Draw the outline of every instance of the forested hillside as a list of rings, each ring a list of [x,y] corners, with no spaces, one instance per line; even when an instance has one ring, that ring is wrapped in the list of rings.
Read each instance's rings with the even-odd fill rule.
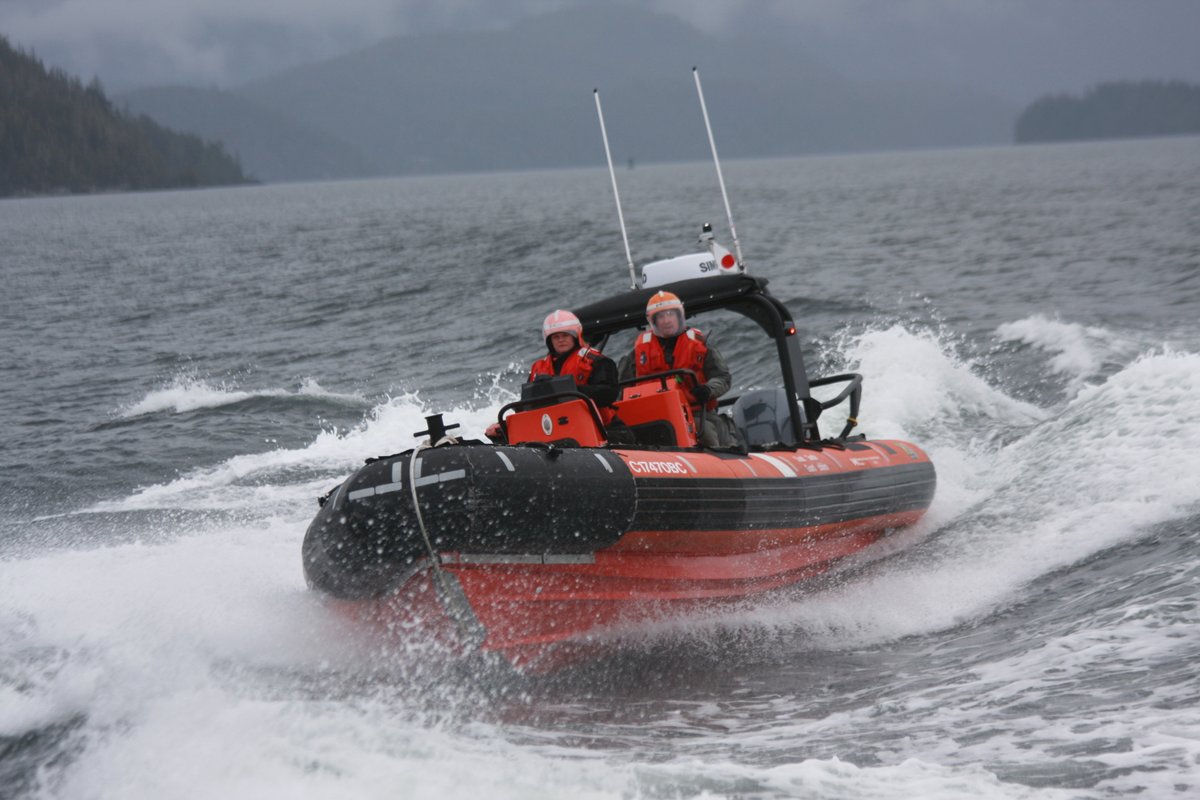
[[[1117,82],[1101,84],[1081,97],[1054,95],[1040,98],[1025,109],[1016,122],[1015,138],[1018,143],[1188,134],[1200,133],[1200,86],[1177,81],[1144,81],[1140,82]]]
[[[151,189],[235,184],[248,182],[236,157],[228,155],[221,144],[166,129],[145,116],[131,116],[114,107],[96,80],[87,85],[57,69],[48,69],[32,55],[13,47],[4,36],[0,36],[0,196],[53,193]]]

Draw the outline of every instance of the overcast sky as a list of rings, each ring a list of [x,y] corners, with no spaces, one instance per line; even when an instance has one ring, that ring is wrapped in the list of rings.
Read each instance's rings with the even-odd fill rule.
[[[934,80],[971,86],[1022,104],[1050,91],[1078,92],[1101,81],[1119,79],[1178,78],[1200,83],[1200,0],[646,0],[641,4],[679,17],[709,33],[749,33],[784,37],[849,77]],[[111,91],[167,83],[230,86],[301,63],[337,55],[395,35],[504,26],[523,16],[585,2],[613,2],[617,0],[0,0],[0,33],[49,63],[87,80],[96,75]]]

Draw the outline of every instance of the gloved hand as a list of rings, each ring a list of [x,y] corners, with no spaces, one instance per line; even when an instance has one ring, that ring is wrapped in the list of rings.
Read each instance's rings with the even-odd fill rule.
[[[698,403],[703,404],[713,397],[713,393],[707,384],[699,384],[693,388],[692,393]]]

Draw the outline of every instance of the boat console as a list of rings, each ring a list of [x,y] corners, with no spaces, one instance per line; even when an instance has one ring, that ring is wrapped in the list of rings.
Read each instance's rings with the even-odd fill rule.
[[[607,443],[603,422],[593,402],[578,390],[571,376],[558,376],[523,384],[521,400],[505,405],[499,412],[498,419],[509,444],[536,442],[575,447],[600,447]],[[508,411],[515,411],[509,417],[504,416]]]
[[[594,404],[577,390],[571,377],[556,377],[551,379],[528,383],[522,386],[522,399],[501,408],[499,419],[509,444],[543,443],[569,447],[600,447],[608,443],[606,429]],[[638,445],[681,447],[696,447],[699,441],[697,420],[688,404],[680,381],[695,377],[687,370],[673,370],[624,383],[621,398],[614,405],[618,417],[632,432]]]
[[[631,428],[639,444],[684,447],[693,447],[698,444],[699,436],[697,422],[681,388],[679,373],[685,373],[695,380],[694,374],[686,370],[671,371],[645,376],[623,385],[622,398],[615,405],[619,418]]]

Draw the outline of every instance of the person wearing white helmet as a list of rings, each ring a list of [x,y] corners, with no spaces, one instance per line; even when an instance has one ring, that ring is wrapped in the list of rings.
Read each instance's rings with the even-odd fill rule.
[[[547,316],[543,322],[542,333],[548,353],[533,363],[529,377],[530,382],[556,376],[571,376],[579,392],[589,398],[596,406],[602,420],[606,426],[614,425],[615,411],[612,406],[619,396],[616,365],[612,360],[584,342],[582,324],[571,311],[557,310]],[[500,434],[499,424],[494,424],[487,431],[488,437],[495,438]]]
[[[632,351],[621,360],[618,378],[623,381],[673,369],[687,369],[695,373],[697,382],[681,381],[680,385],[691,406],[703,410],[704,421],[701,432],[701,444],[708,447],[729,445],[716,420],[717,398],[731,388],[731,375],[721,355],[700,330],[686,325],[683,303],[676,294],[661,290],[650,297],[646,307],[646,317],[649,329],[637,337]]]
[[[571,311],[556,310],[544,319],[542,331],[547,347],[547,355],[532,364],[529,380],[534,381],[543,376],[550,377],[569,374],[575,380],[578,390],[596,404],[606,425],[610,422],[615,413],[611,406],[618,396],[616,363],[599,351],[586,345],[583,340],[582,324]]]

